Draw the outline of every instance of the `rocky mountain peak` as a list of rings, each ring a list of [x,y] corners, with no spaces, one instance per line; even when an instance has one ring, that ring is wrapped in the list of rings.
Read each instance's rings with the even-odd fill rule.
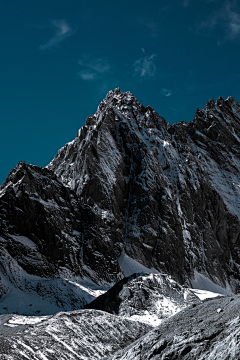
[[[219,242],[219,229],[215,219],[219,217],[219,210],[225,219],[230,208],[232,216],[240,216],[238,209],[238,200],[232,205],[232,198],[223,190],[222,181],[227,183],[230,193],[235,193],[237,180],[231,180],[233,174],[238,177],[237,165],[240,130],[239,124],[240,114],[239,104],[232,98],[225,100],[219,98],[216,103],[211,99],[204,110],[198,109],[192,122],[170,125],[149,106],[145,108],[130,92],[122,93],[119,88],[109,92],[98,108],[97,113],[88,118],[86,124],[79,133],[77,138],[62,149],[48,166],[64,184],[76,191],[82,202],[91,207],[96,214],[96,208],[105,220],[104,233],[109,235],[117,255],[123,248],[127,254],[146,266],[161,269],[174,275],[180,282],[184,282],[187,273],[193,275],[192,269],[197,265],[198,270],[211,273],[220,278],[220,283],[226,285],[224,271],[215,271],[210,261],[207,270],[205,256],[213,259],[210,250],[203,250],[207,243],[206,238],[203,248],[199,249],[201,234],[206,231],[206,220],[211,224],[209,230],[218,243],[224,242],[223,238]],[[238,235],[239,225],[232,219],[234,226],[234,240]],[[161,244],[172,242],[171,252]],[[218,196],[218,206],[212,204]],[[195,216],[201,211],[199,222]],[[206,202],[202,202],[202,198],[207,196]],[[174,225],[168,220],[174,218]],[[227,231],[222,236],[227,236]]]
[[[20,162],[1,187],[0,200],[0,246],[5,259],[11,259],[18,269],[32,275],[50,277],[64,276],[70,279],[88,278],[96,284],[112,284],[143,267],[145,272],[163,272],[172,276],[182,284],[198,286],[207,279],[234,292],[238,291],[240,280],[240,197],[239,189],[240,179],[240,105],[232,98],[209,102],[204,110],[197,110],[193,122],[170,125],[149,106],[145,107],[130,93],[116,89],[109,92],[98,108],[95,114],[87,118],[86,125],[79,130],[75,139],[64,146],[45,169]],[[1,270],[8,276],[15,277],[4,262]]]

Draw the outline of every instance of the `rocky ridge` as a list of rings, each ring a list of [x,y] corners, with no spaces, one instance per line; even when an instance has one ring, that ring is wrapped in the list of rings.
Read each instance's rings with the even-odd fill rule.
[[[39,317],[31,317],[12,315],[0,315],[0,359],[24,360],[27,359],[42,360],[51,359],[51,360],[60,359],[64,360],[79,359],[85,360],[100,359],[106,355],[110,355],[147,333],[152,327],[142,323],[125,319],[99,311],[93,310],[82,310],[70,312],[61,312],[53,316]]]

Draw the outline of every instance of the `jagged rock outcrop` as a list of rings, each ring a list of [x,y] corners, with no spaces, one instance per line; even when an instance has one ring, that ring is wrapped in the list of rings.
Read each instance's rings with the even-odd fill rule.
[[[174,360],[201,360],[205,359],[212,360],[220,359],[225,360],[232,360],[239,359],[240,355],[240,344],[239,340],[240,330],[239,309],[240,301],[240,297],[235,295],[231,297],[225,297],[207,301],[202,304],[196,305],[186,309],[166,320],[159,326],[123,350],[118,352],[112,356],[102,358],[105,360],[121,360],[125,359],[132,360],[156,360],[158,359],[165,360],[169,359]]]
[[[73,294],[69,305],[59,291],[57,303],[60,308],[75,309],[92,300],[93,292],[84,295],[84,300],[74,301],[86,290],[81,287],[86,279],[95,286],[112,285],[124,277],[124,271],[118,262],[119,256],[125,254],[147,268],[170,274],[183,285],[198,286],[195,275],[202,272],[214,282],[235,292],[239,290],[240,271],[240,195],[239,191],[240,179],[240,104],[230,97],[226,100],[209,101],[204,110],[197,110],[193,122],[170,125],[149,106],[145,108],[130,92],[123,93],[118,89],[109,92],[98,108],[95,114],[87,118],[85,126],[80,129],[75,139],[63,147],[48,166],[44,169],[21,162],[9,175],[0,188],[0,238],[1,256],[0,261],[1,279],[0,294],[3,300],[12,285],[24,292],[34,288],[44,279],[44,287],[38,285],[37,295],[47,293],[49,278],[61,284]],[[50,291],[53,298],[59,285],[54,285]]]
[[[99,296],[89,304],[84,307],[87,309],[93,309],[105,311],[109,313],[116,314],[122,317],[133,319],[155,326],[159,325],[163,320],[173,315],[191,305],[200,303],[201,301],[191,289],[181,286],[169,276],[165,274],[141,274],[135,274],[120,281],[116,284],[104,294]]]

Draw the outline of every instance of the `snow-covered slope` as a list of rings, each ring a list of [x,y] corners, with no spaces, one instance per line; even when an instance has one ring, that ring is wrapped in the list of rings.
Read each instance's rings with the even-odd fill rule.
[[[159,326],[126,348],[109,357],[104,357],[104,359],[113,360],[148,360],[167,359],[175,360],[179,359],[184,360],[215,360],[219,359],[224,360],[235,360],[240,358],[240,343],[239,339],[240,333],[240,323],[239,314],[240,296],[228,296],[206,301],[198,305],[195,305],[182,311],[170,318],[166,320]]]
[[[65,360],[78,359],[87,360],[100,359],[105,356],[112,354],[116,351],[123,348],[151,330],[151,326],[122,318],[99,311],[93,310],[82,310],[71,312],[61,312],[54,316],[42,317],[27,317],[12,315],[4,315],[0,316],[0,359],[23,360],[29,359],[40,360],[53,360],[58,359]]]

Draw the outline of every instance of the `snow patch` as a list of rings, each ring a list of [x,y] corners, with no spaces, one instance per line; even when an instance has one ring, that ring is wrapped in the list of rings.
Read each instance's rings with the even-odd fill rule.
[[[190,281],[193,288],[192,291],[196,293],[196,294],[201,300],[200,296],[202,297],[204,296],[204,292],[199,292],[199,290],[203,290],[205,291],[205,295],[210,295],[208,292],[216,294],[215,296],[222,295],[232,295],[232,293],[228,290],[214,283],[207,277],[202,274],[198,273],[195,269],[194,274],[194,279]],[[209,297],[215,297],[213,296],[215,295],[211,296]]]
[[[123,252],[119,258],[118,257],[118,262],[120,266],[123,271],[125,276],[127,277],[135,273],[149,273],[160,274],[158,273],[160,272],[153,268],[148,268],[133,259]]]

